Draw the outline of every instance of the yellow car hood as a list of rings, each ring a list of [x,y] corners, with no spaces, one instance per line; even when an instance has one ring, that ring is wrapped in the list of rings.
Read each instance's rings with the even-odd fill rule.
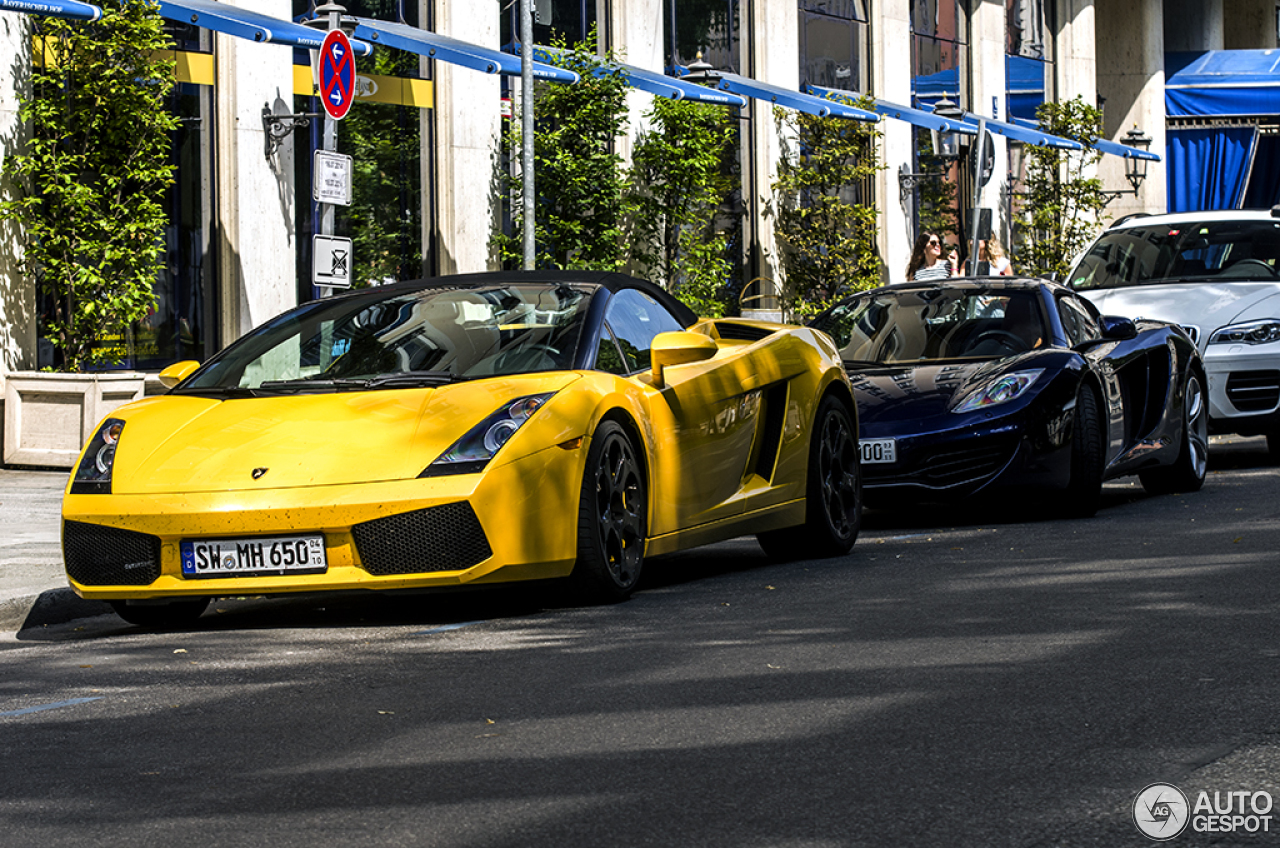
[[[488,379],[439,387],[217,400],[186,395],[172,395],[142,400],[112,414],[126,421],[114,466],[112,491],[117,495],[246,490],[333,485],[415,478],[445,450],[504,403],[526,395],[557,391],[579,377],[570,371]],[[266,469],[255,480],[254,469]]]

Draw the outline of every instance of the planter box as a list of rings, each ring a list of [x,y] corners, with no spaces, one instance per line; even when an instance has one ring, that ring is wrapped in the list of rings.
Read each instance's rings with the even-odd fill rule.
[[[3,460],[5,464],[69,468],[73,467],[83,446],[103,417],[119,406],[143,396],[146,376],[138,373],[69,374],[46,372],[14,372],[5,375],[4,432]]]

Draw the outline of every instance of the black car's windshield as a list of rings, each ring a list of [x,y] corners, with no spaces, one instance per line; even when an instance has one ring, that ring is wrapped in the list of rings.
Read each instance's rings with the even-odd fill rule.
[[[555,284],[520,284],[470,288],[431,288],[414,291],[377,292],[308,304],[259,328],[175,391],[236,397],[248,392],[259,395],[441,385],[474,378],[572,367],[586,310],[595,286]]]
[[[1251,280],[1275,281],[1280,265],[1280,220],[1224,220],[1181,224],[1145,225],[1114,230],[1103,234],[1073,270],[1069,284],[1080,291],[1156,284]]]
[[[990,359],[1017,354],[1042,345],[1047,337],[1042,310],[1035,292],[1000,288],[930,289],[874,292],[851,299],[829,311],[814,322],[815,327],[833,336],[846,365],[875,364],[893,365],[957,359]]]

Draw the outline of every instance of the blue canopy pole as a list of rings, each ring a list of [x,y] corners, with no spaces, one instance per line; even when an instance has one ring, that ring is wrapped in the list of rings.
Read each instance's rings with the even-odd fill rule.
[[[97,21],[102,15],[102,10],[98,6],[73,0],[0,0],[0,11],[20,12],[74,20]]]

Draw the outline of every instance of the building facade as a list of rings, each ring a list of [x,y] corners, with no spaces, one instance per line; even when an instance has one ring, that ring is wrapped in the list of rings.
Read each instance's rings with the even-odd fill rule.
[[[970,114],[1005,123],[1032,116],[1039,101],[1081,98],[1104,109],[1104,137],[1118,142],[1135,125],[1153,138],[1152,153],[1165,152],[1164,61],[1168,51],[1276,48],[1276,0],[634,0],[542,0],[535,40],[589,38],[632,65],[664,74],[700,59],[719,69],[799,93],[807,85],[856,93],[927,110],[945,96]],[[175,361],[204,358],[284,309],[320,293],[311,282],[311,236],[319,230],[319,205],[311,198],[312,154],[320,144],[320,120],[296,128],[297,117],[319,112],[309,49],[265,43],[172,19],[179,83],[169,105],[181,119],[173,149],[178,178],[171,195],[167,261],[156,282],[157,310],[127,338],[128,367],[152,372]],[[356,278],[372,281],[496,268],[490,237],[503,220],[502,200],[493,190],[499,139],[519,79],[381,46],[358,62],[357,103],[339,129],[338,149],[355,157],[357,203],[337,216],[337,233],[355,238]],[[878,248],[885,280],[900,278],[920,223],[921,190],[932,180],[952,180],[963,217],[976,193],[967,167],[928,170],[929,128],[891,114],[880,122],[882,168],[870,191],[879,214]],[[783,143],[771,102],[752,98],[740,109],[742,238],[737,249],[741,276],[766,291],[779,280],[778,250],[768,212]],[[493,0],[346,0],[350,15],[403,23],[495,51],[516,41],[518,4]],[[39,307],[33,285],[16,270],[18,233],[0,231],[0,397],[6,374],[50,363],[50,351],[37,337]],[[31,22],[24,13],[3,11],[0,38],[17,61],[0,69],[0,156],[22,145],[16,100],[32,45]],[[994,177],[976,192],[980,208],[992,210],[992,229],[1008,240],[1023,142],[994,134]],[[1137,191],[1119,196],[1108,210],[1113,216],[1166,209],[1164,162],[1153,163]],[[286,21],[311,16],[315,7],[299,0],[240,0],[228,5]],[[1107,155],[1098,167],[1106,189],[1128,190],[1123,158]],[[633,136],[650,95],[635,89],[629,97]],[[617,141],[625,157],[632,139]]]

